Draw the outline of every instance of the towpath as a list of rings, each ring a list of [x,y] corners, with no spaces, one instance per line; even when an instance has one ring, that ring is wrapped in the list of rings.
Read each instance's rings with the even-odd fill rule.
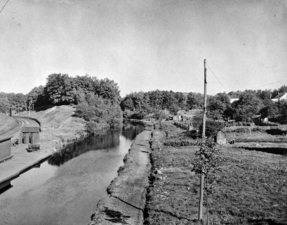
[[[108,188],[109,197],[99,202],[97,211],[95,213],[92,217],[91,225],[92,224],[111,225],[116,223],[119,224],[143,224],[144,217],[143,213],[145,205],[145,201],[146,191],[149,184],[148,179],[151,167],[149,158],[150,148],[149,143],[151,136],[151,131],[145,130],[137,136],[124,160],[125,162],[124,166],[120,169],[118,177],[114,179]]]

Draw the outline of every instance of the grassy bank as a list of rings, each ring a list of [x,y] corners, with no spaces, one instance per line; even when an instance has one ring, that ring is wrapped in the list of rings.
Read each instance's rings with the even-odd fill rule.
[[[16,120],[15,119],[11,117],[6,115],[7,114],[0,113],[0,134],[4,133],[14,128],[18,125]]]
[[[226,158],[226,162],[222,166],[221,171],[216,173],[214,177],[212,193],[209,197],[210,205],[209,212],[210,224],[267,224],[287,224],[287,160],[286,156],[277,155],[256,151],[251,151],[226,147],[221,147],[221,154]],[[164,124],[163,130],[155,131],[152,144],[153,151],[151,155],[152,168],[151,183],[147,197],[146,214],[146,220],[145,224],[197,224],[196,220],[198,211],[199,187],[199,176],[191,172],[195,158],[195,153],[198,148],[196,145],[186,146],[181,145],[182,140],[188,140],[183,131],[170,124]],[[206,203],[204,215],[206,219],[207,214]],[[169,146],[171,138],[174,146]],[[184,142],[194,144],[191,140]]]

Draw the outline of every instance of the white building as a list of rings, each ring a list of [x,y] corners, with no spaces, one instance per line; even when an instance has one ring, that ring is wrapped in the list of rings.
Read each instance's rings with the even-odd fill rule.
[[[271,99],[273,102],[277,102],[284,101],[285,100],[286,102],[287,98],[287,93],[279,93],[276,97]]]
[[[229,97],[230,104],[231,103],[232,103],[239,100],[239,98],[231,97]]]

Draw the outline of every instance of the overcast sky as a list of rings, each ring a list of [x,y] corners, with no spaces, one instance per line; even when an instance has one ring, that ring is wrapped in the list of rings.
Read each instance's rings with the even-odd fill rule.
[[[66,73],[72,76],[88,74],[102,79],[106,77],[118,83],[122,96],[134,91],[169,90],[187,92],[203,92],[203,60],[207,59],[208,85],[208,93],[213,94],[225,91],[252,89],[275,89],[287,83],[287,1],[283,0],[209,0],[51,0],[10,0],[0,15],[0,92],[28,93],[34,86],[45,85],[47,76],[52,73]],[[0,0],[0,8],[5,5],[7,0]]]

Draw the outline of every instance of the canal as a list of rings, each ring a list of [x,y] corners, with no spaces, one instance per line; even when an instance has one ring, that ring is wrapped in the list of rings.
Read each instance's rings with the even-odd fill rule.
[[[128,151],[131,144],[136,135],[143,130],[143,126],[139,125],[131,125],[129,124],[124,126],[122,132],[111,132],[101,136],[95,137],[70,145],[46,161],[23,174],[18,178],[12,181],[9,189],[0,194],[0,224],[23,225],[55,225],[88,224],[91,215],[95,210],[98,201],[102,198],[106,196],[106,189],[110,183],[117,175],[117,170],[123,163],[123,158]]]

